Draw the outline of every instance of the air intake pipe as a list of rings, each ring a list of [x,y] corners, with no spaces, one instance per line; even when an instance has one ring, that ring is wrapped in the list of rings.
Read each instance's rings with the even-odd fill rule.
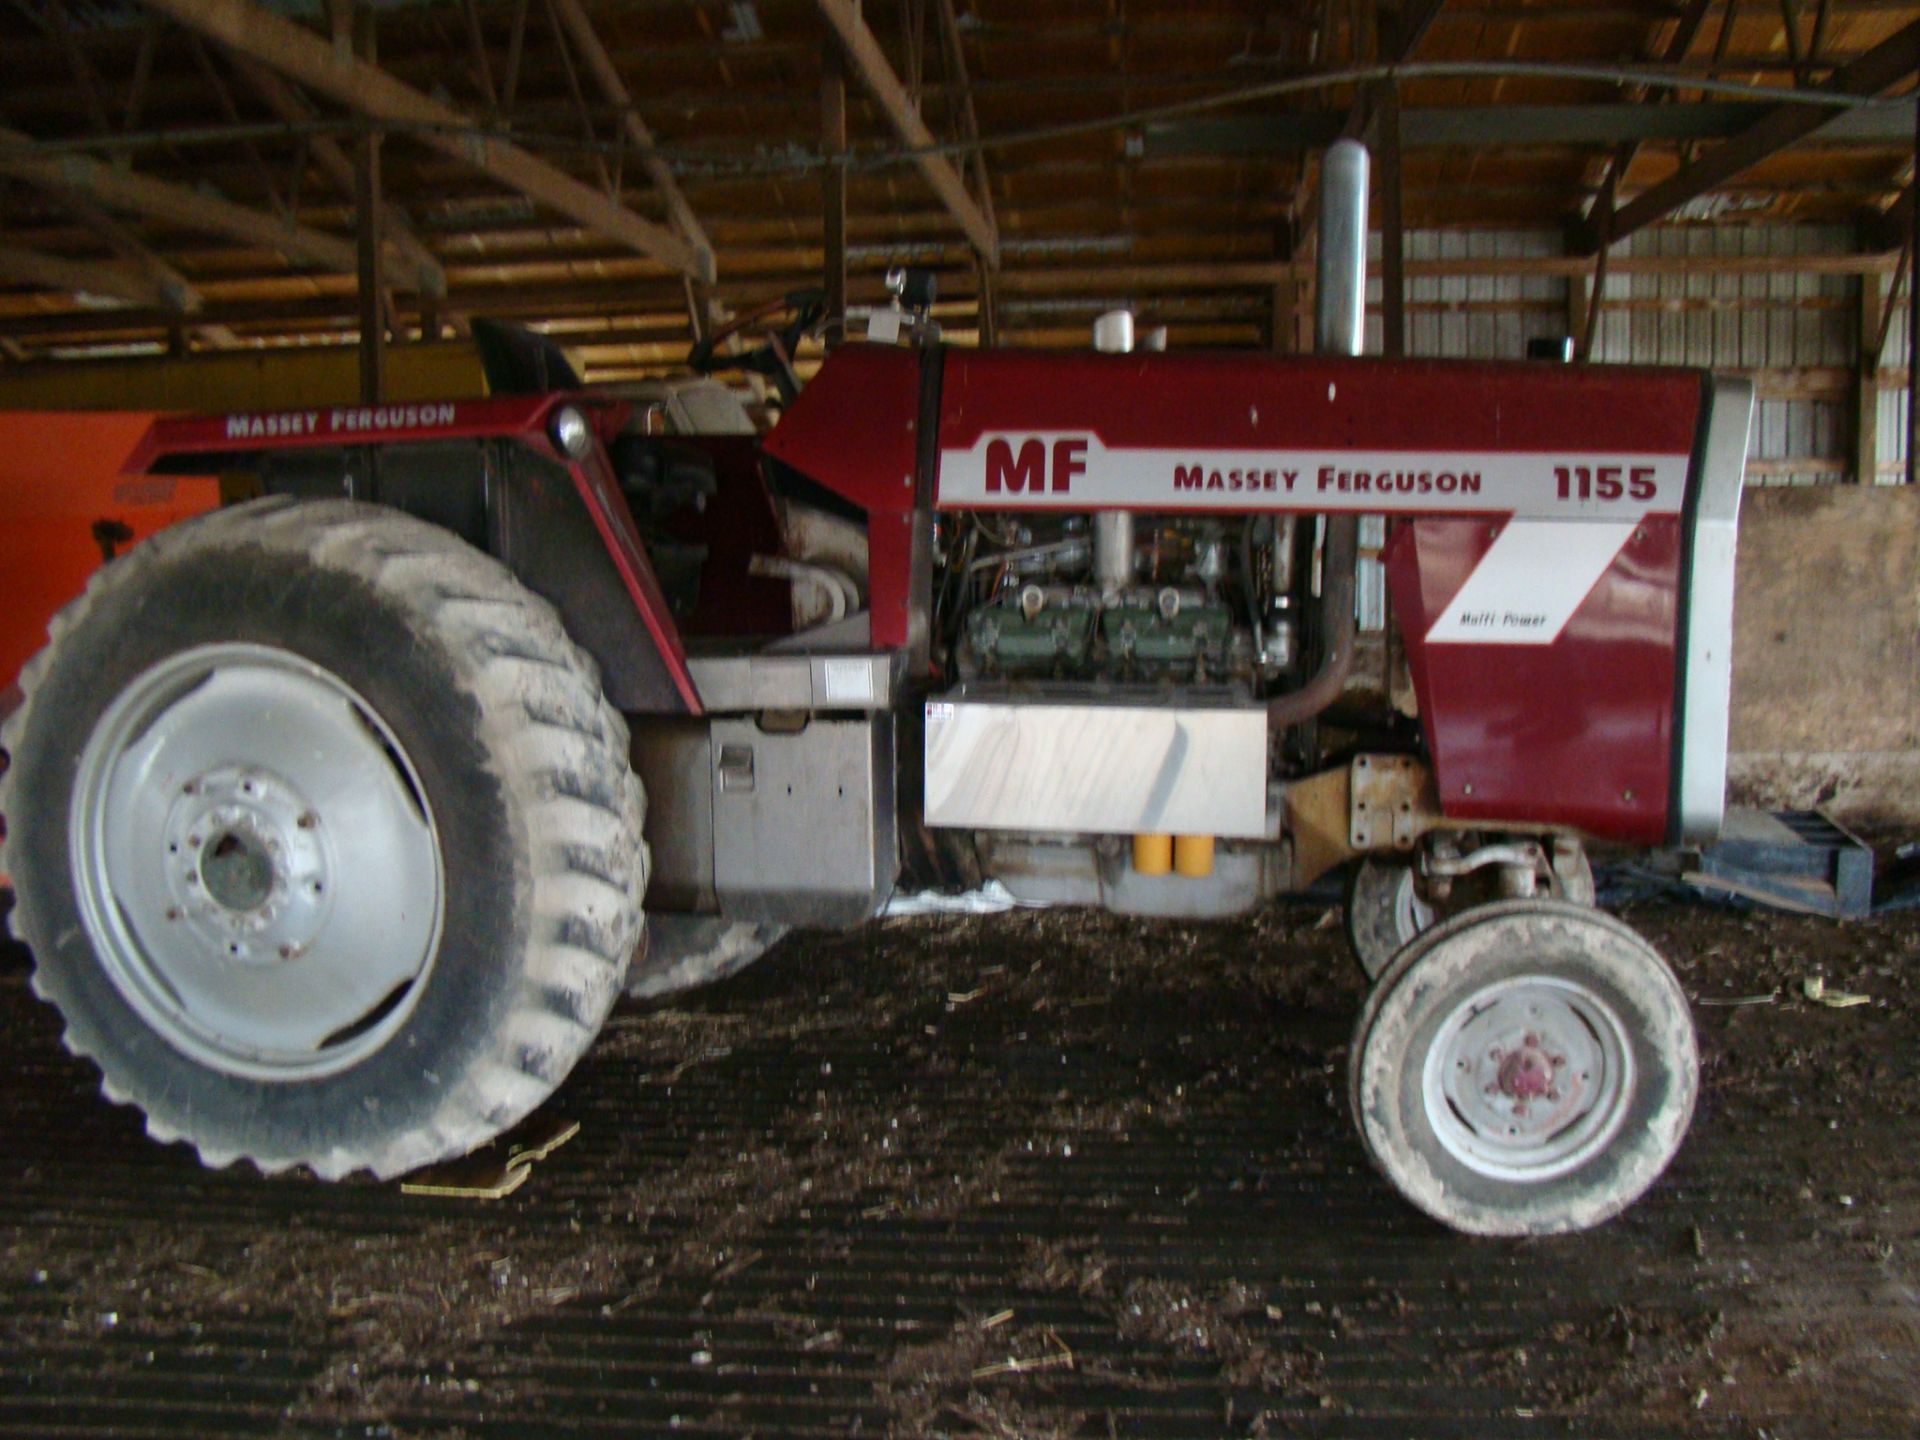
[[[1317,255],[1315,350],[1321,354],[1356,356],[1361,352],[1364,334],[1369,156],[1363,144],[1343,139],[1330,147],[1323,159]],[[1327,516],[1321,575],[1322,659],[1319,669],[1302,687],[1269,701],[1269,725],[1278,730],[1314,717],[1339,698],[1354,662],[1356,627],[1354,609],[1357,519],[1349,513]]]

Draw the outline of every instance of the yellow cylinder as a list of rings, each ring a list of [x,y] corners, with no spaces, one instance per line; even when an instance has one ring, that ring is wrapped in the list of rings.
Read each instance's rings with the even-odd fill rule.
[[[1135,834],[1132,839],[1132,861],[1134,870],[1141,875],[1160,876],[1168,874],[1173,866],[1174,838],[1166,834]]]
[[[1173,871],[1186,878],[1205,878],[1213,869],[1214,836],[1181,835],[1174,838],[1172,844]]]

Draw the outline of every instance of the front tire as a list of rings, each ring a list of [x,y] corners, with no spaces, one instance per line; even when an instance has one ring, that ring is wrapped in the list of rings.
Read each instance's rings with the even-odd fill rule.
[[[615,999],[638,935],[646,872],[640,787],[627,762],[627,727],[603,699],[591,660],[568,640],[555,613],[496,563],[439,528],[375,506],[270,499],[174,527],[105,569],[51,625],[51,643],[22,673],[25,701],[3,731],[14,765],[0,786],[18,902],[11,926],[36,954],[35,990],[63,1012],[67,1048],[98,1063],[107,1096],[142,1108],[155,1138],[188,1140],[210,1166],[246,1158],[268,1172],[303,1164],[327,1179],[365,1168],[383,1177],[464,1153],[517,1122],[550,1094],[590,1043]]]
[[[1617,1214],[1645,1192],[1677,1152],[1695,1107],[1700,1067],[1685,994],[1657,952],[1619,920],[1566,902],[1535,899],[1481,906],[1426,933],[1398,956],[1363,1008],[1350,1052],[1350,1093],[1363,1142],[1376,1166],[1410,1202],[1454,1229],[1481,1235],[1543,1235],[1590,1228]]]

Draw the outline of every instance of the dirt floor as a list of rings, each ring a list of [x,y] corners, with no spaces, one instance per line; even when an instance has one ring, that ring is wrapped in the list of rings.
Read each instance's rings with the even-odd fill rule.
[[[0,957],[0,1033],[15,1059],[0,1089],[0,1435],[829,1436],[1904,1437],[1920,1433],[1920,912],[1850,925],[1653,902],[1623,912],[1670,957],[1695,1001],[1706,1069],[1702,1105],[1680,1160],[1640,1205],[1598,1233],[1546,1242],[1471,1242],[1403,1206],[1367,1166],[1345,1114],[1345,1046],[1362,990],[1328,909],[1294,904],[1236,924],[1145,924],[1077,913],[894,921],[850,937],[791,939],[746,975],[691,998],[624,1010],[548,1111],[579,1120],[582,1132],[500,1202],[417,1198],[372,1182],[333,1187],[201,1170],[185,1150],[146,1143],[137,1116],[100,1100],[91,1068],[66,1058],[17,948]],[[1803,998],[1808,976],[1872,1002],[1839,1010]]]

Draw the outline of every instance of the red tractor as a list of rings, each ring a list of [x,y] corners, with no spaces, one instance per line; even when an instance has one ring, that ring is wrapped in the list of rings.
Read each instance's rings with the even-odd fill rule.
[[[261,497],[167,529],[102,570],[24,672],[1,789],[20,934],[73,1050],[98,1062],[108,1096],[141,1106],[156,1138],[189,1140],[208,1163],[391,1175],[470,1150],[539,1106],[590,1044],[622,987],[655,994],[737,969],[787,927],[864,924],[910,872],[959,885],[995,879],[1021,900],[1162,916],[1230,916],[1350,867],[1349,934],[1374,983],[1350,1052],[1353,1108],[1371,1158],[1407,1199],[1470,1233],[1544,1233],[1595,1225],[1638,1197],[1678,1149],[1699,1072],[1685,996],[1656,952],[1594,908],[1587,842],[1672,847],[1710,839],[1722,815],[1735,527],[1751,401],[1748,388],[1693,371],[1358,359],[1366,157],[1342,146],[1328,157],[1316,357],[949,350],[907,324],[907,343],[842,345],[764,438],[667,433],[672,397],[608,399],[539,384],[483,401],[240,414],[157,423],[130,470],[254,475]],[[747,363],[784,371],[779,342]]]

